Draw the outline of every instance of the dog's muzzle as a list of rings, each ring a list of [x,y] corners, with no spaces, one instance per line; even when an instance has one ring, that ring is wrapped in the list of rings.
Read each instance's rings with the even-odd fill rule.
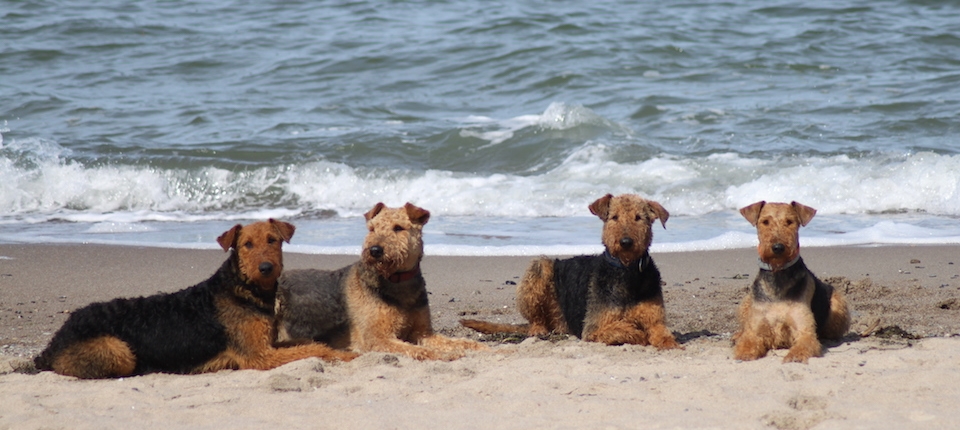
[[[274,269],[274,265],[272,263],[268,262],[263,262],[259,264],[258,269],[261,274],[265,276],[270,274],[273,270]]]

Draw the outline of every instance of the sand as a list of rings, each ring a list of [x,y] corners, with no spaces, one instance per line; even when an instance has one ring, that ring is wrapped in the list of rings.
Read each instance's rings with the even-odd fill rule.
[[[662,428],[955,428],[960,418],[960,246],[924,246],[803,248],[804,260],[813,271],[845,292],[854,310],[852,333],[807,364],[781,364],[784,350],[752,363],[731,359],[730,334],[736,329],[735,310],[758,268],[753,249],[658,254],[653,256],[663,275],[669,325],[686,349],[662,352],[649,347],[600,345],[563,337],[486,340],[491,349],[451,362],[417,362],[406,357],[371,352],[350,363],[332,364],[309,358],[269,371],[229,371],[200,375],[157,374],[113,380],[83,381],[46,372],[24,373],[27,361],[43,347],[71,310],[94,301],[179,290],[208,277],[225,258],[224,252],[92,245],[6,245],[0,245],[0,429],[63,428]],[[462,317],[521,322],[513,304],[515,285],[530,259],[526,257],[428,257],[423,261],[435,327],[447,335],[478,337],[455,322]],[[286,268],[336,268],[354,261],[354,257],[286,253]]]

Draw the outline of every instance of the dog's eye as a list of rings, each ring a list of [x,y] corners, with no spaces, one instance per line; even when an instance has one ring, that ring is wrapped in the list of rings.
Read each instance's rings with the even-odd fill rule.
[[[793,220],[786,220],[786,224],[787,226],[791,226],[794,223]]]
[[[617,216],[619,215],[614,215],[609,219],[616,221],[617,221],[619,217]]]
[[[642,218],[639,214],[635,216],[635,221],[641,221]]]
[[[267,240],[268,244],[275,244],[277,241],[277,239],[272,237],[269,237]]]
[[[769,226],[770,225],[770,221],[768,220],[764,220],[760,223],[765,226]]]
[[[243,245],[245,248],[250,249],[254,247],[254,243],[253,245],[252,241],[248,241],[243,244]]]
[[[395,225],[393,228],[394,233],[395,232],[399,232],[404,231],[404,229],[403,227],[399,225]]]

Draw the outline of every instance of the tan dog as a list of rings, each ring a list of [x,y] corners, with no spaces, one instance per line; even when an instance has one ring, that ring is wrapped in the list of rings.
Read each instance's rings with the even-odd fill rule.
[[[35,360],[36,368],[82,378],[120,377],[155,372],[188,373],[210,372],[226,369],[270,369],[302,358],[317,357],[328,360],[350,361],[357,354],[334,350],[321,344],[309,344],[277,349],[273,344],[276,333],[274,311],[277,282],[283,267],[281,243],[293,237],[294,225],[271,219],[245,226],[237,225],[216,239],[225,251],[234,250],[216,273],[207,280],[178,292],[92,304],[73,312],[45,349]]]
[[[589,205],[589,210],[603,221],[602,241],[606,249],[602,255],[582,256],[564,260],[541,257],[532,261],[517,290],[517,305],[519,313],[530,323],[521,325],[501,324],[472,320],[461,320],[462,325],[483,333],[518,332],[530,335],[540,335],[552,332],[576,335],[584,340],[611,344],[627,344],[650,345],[663,349],[680,347],[666,325],[660,273],[648,252],[652,239],[652,223],[658,219],[664,227],[670,214],[658,203],[630,194],[615,196],[608,194]]]
[[[451,339],[433,332],[425,282],[419,269],[423,254],[422,229],[429,219],[429,212],[409,203],[398,209],[387,208],[383,203],[379,203],[365,215],[369,232],[365,239],[360,262],[334,271],[306,270],[287,271],[281,279],[278,308],[279,330],[278,340],[296,342],[302,339],[316,340],[338,348],[349,348],[358,352],[375,351],[401,353],[417,359],[454,359],[463,356],[466,350],[486,349],[482,344],[466,339]]]
[[[848,307],[842,295],[831,286],[820,281],[805,265],[799,253],[799,228],[808,224],[817,210],[798,203],[768,203],[761,201],[740,209],[741,214],[757,228],[759,240],[758,251],[761,268],[749,292],[741,304],[738,316],[740,329],[734,336],[734,358],[742,360],[752,360],[764,357],[771,348],[790,348],[783,362],[807,362],[808,358],[822,355],[822,347],[819,339],[840,339],[850,327],[850,317]]]

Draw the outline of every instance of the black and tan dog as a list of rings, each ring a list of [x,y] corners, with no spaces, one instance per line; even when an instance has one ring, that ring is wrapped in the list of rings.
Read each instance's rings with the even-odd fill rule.
[[[398,209],[387,208],[383,203],[379,203],[364,215],[369,232],[365,239],[360,262],[334,271],[308,270],[290,270],[281,277],[277,311],[279,341],[296,343],[303,339],[319,341],[337,348],[348,348],[358,352],[374,351],[400,353],[419,359],[455,359],[463,356],[466,350],[484,349],[484,345],[465,339],[453,339],[437,334],[433,331],[425,282],[420,269],[423,252],[422,229],[429,219],[430,212],[409,203]]]
[[[232,369],[270,369],[302,358],[317,357],[328,360],[351,360],[356,354],[334,350],[324,345],[314,344],[283,348],[273,347],[276,331],[274,313],[277,279],[283,269],[281,243],[290,240],[294,232],[293,224],[272,220],[243,226],[237,225],[216,239],[225,251],[234,250],[213,276],[199,284],[174,293],[135,298],[124,298],[92,304],[73,312],[45,349],[35,360],[36,368],[82,378],[103,378],[145,374],[150,372],[195,373]]]
[[[517,306],[520,313],[529,323],[520,325],[500,324],[474,320],[461,320],[462,325],[483,333],[518,332],[533,335],[552,333],[573,334],[585,340],[612,344],[652,345],[661,349],[678,348],[679,344],[666,326],[660,273],[648,251],[652,241],[652,223],[658,218],[664,227],[669,215],[659,203],[628,194],[615,197],[609,194],[590,204],[589,210],[603,221],[602,241],[606,252],[597,256],[583,256],[560,260],[543,257],[533,260],[517,289]]]
[[[783,362],[807,362],[808,358],[822,355],[822,347],[819,339],[840,339],[850,327],[850,314],[844,297],[831,286],[819,280],[805,265],[799,251],[799,228],[808,224],[816,213],[816,209],[797,203],[768,203],[761,201],[740,209],[740,213],[757,229],[759,240],[758,247],[760,270],[739,309],[739,330],[734,336],[734,358],[742,360],[754,360],[765,356],[770,349],[789,348]]]

